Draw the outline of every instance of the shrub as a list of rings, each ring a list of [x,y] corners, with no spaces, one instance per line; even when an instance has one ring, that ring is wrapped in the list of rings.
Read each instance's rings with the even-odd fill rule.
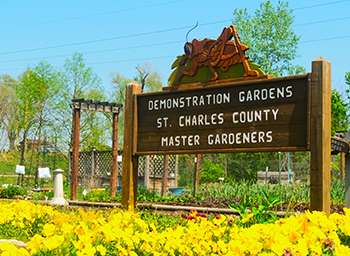
[[[220,164],[213,164],[211,160],[205,160],[202,166],[202,172],[201,170],[199,182],[200,184],[207,183],[211,183],[218,182],[220,177],[225,177],[225,172],[222,168],[222,165]]]
[[[19,195],[23,196],[27,194],[27,192],[24,188],[12,186],[8,186],[8,187],[3,189],[0,194],[0,196],[1,198],[12,199]]]

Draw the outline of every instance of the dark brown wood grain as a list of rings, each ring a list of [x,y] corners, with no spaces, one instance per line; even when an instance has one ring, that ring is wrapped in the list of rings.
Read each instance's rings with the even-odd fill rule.
[[[250,83],[239,83],[194,89],[143,94],[137,96],[137,140],[136,154],[144,154],[155,153],[159,154],[178,153],[233,152],[240,152],[309,150],[309,126],[310,102],[309,97],[310,75],[300,75],[281,79],[281,78],[254,81]],[[250,136],[249,140],[240,141],[240,136]],[[179,135],[182,143],[169,143],[169,140],[179,140]],[[216,138],[221,137],[221,142]],[[187,136],[184,140],[182,136]]]

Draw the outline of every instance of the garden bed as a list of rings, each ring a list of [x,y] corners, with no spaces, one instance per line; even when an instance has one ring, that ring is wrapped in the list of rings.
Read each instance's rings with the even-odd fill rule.
[[[137,208],[142,209],[158,210],[167,211],[179,212],[184,211],[189,211],[195,208],[198,212],[209,213],[236,214],[236,212],[229,207],[229,204],[238,204],[242,203],[242,200],[237,198],[235,199],[213,198],[204,198],[203,200],[199,199],[189,199],[185,201],[181,202],[177,201],[169,202],[155,202],[137,201]],[[120,201],[93,201],[95,202],[76,200],[78,201],[67,200],[71,206],[77,206],[97,208],[107,208],[120,207]],[[305,213],[306,210],[310,210],[310,203],[296,203],[296,205],[291,212],[296,213]],[[345,206],[341,204],[337,204],[331,203],[331,213],[336,213],[343,214],[344,210],[343,209]],[[282,215],[286,212],[288,212],[289,203],[278,204],[277,209],[278,215]]]

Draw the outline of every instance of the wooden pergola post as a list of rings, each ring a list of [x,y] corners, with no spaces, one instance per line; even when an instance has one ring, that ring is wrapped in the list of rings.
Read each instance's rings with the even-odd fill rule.
[[[123,163],[122,188],[122,197],[121,204],[123,209],[128,209],[132,211],[135,209],[135,205],[137,197],[138,171],[138,157],[134,154],[136,150],[136,145],[132,144],[137,140],[133,137],[137,135],[137,121],[136,117],[137,113],[136,97],[136,95],[141,93],[141,86],[137,82],[133,81],[127,85],[126,90],[125,110],[124,133]]]
[[[331,64],[321,56],[312,62],[311,91],[311,102],[310,131],[311,131],[310,138],[311,161],[310,168],[310,210],[312,211],[316,210],[325,212],[329,217],[330,213],[330,207],[331,169],[330,165],[331,161]]]
[[[73,130],[73,152],[72,150],[73,156],[73,167],[72,171],[71,188],[71,200],[76,200],[77,198],[78,175],[79,157],[79,146],[80,126],[80,116],[81,114],[80,109],[75,108],[74,111],[73,121],[74,125]]]
[[[118,154],[118,114],[120,113],[113,113],[113,125],[112,144],[112,155],[111,170],[110,189],[110,195],[111,197],[115,197],[116,193],[116,186],[117,178],[118,164],[117,160]]]
[[[168,183],[169,165],[169,155],[164,155],[163,162],[163,168],[162,179],[161,196],[165,196],[167,191]]]

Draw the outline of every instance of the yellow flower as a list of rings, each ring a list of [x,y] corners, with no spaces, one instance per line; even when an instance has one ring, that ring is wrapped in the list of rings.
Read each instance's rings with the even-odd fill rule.
[[[17,249],[17,248],[13,243],[3,242],[5,243],[1,243],[0,246],[0,250],[4,252],[9,252],[18,250]]]
[[[98,245],[96,248],[97,251],[101,253],[100,254],[103,256],[106,255],[106,248],[102,245]]]
[[[75,248],[79,251],[81,251],[82,250],[84,246],[82,242],[80,241],[72,241],[73,244]]]
[[[53,224],[45,224],[45,226],[43,228],[43,232],[44,236],[48,237],[53,235],[54,234],[56,230],[56,226]]]
[[[66,235],[72,232],[73,231],[75,226],[72,225],[68,223],[62,223],[61,230],[63,235]]]
[[[63,236],[55,235],[47,239],[47,240],[45,244],[46,248],[51,251],[52,250],[58,247],[64,242],[64,238]]]
[[[254,213],[252,213],[248,214],[245,218],[242,219],[242,223],[245,223],[250,220],[250,218],[254,216]]]
[[[80,251],[82,252],[77,252],[77,255],[80,256],[91,256],[95,255],[96,251],[96,248],[95,248],[90,245],[85,247],[84,248],[84,249]]]
[[[36,253],[38,250],[38,249],[43,247],[43,244],[45,239],[40,235],[36,234],[27,244],[27,248],[31,251],[32,254]]]

